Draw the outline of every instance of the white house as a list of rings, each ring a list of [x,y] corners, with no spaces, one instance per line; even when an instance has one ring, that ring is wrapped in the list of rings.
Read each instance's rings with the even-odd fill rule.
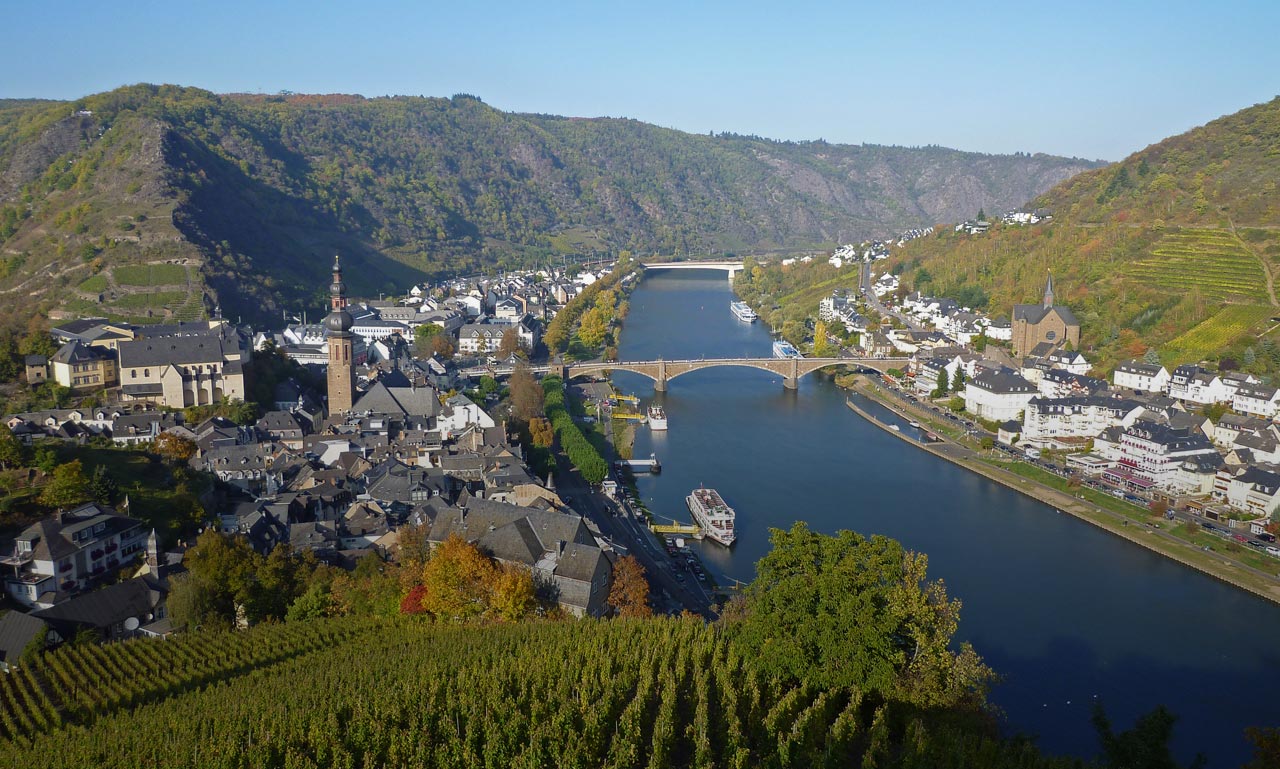
[[[1231,470],[1223,467],[1217,474],[1212,494],[1215,498],[1242,512],[1260,516],[1270,516],[1280,505],[1280,473],[1251,466],[1243,469]]]
[[[1201,404],[1211,404],[1231,401],[1228,387],[1221,378],[1193,364],[1185,364],[1176,367],[1169,377],[1168,394],[1175,399]]]
[[[1237,387],[1231,399],[1232,409],[1240,413],[1271,419],[1280,411],[1280,392],[1277,388],[1259,384],[1248,384]]]
[[[1024,442],[1037,446],[1056,445],[1059,439],[1079,439],[1094,438],[1110,427],[1117,426],[1130,427],[1143,413],[1143,406],[1136,401],[1103,397],[1087,396],[1083,397],[1051,398],[1037,397],[1031,399],[1026,406],[1022,433]]]
[[[1140,419],[1121,432],[1118,443],[1108,449],[1114,457],[1100,451],[1105,457],[1116,460],[1117,466],[1104,475],[1113,482],[1136,488],[1149,488],[1154,487],[1171,490],[1190,490],[1178,483],[1178,471],[1183,462],[1198,457],[1220,463],[1220,456],[1200,429],[1190,427],[1176,428],[1167,425]]]
[[[476,425],[482,428],[490,428],[495,426],[495,422],[490,415],[464,395],[458,394],[446,400],[445,407],[437,417],[437,426],[442,433],[450,433],[459,431],[470,425]]]
[[[999,422],[1018,419],[1030,400],[1038,394],[1037,387],[1011,370],[986,370],[979,372],[967,382],[964,397],[966,410],[979,417]]]
[[[1171,374],[1162,365],[1146,363],[1138,360],[1130,360],[1118,365],[1113,375],[1113,384],[1118,388],[1126,388],[1146,392],[1165,392],[1169,384]]]

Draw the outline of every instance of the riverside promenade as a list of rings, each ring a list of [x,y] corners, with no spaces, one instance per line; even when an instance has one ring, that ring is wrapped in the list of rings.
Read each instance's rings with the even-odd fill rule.
[[[1216,552],[1206,552],[1196,545],[1178,537],[1161,528],[1161,521],[1151,522],[1104,509],[1085,500],[983,460],[978,452],[933,430],[939,442],[921,441],[901,430],[897,430],[846,398],[847,407],[872,424],[916,447],[1053,507],[1059,511],[1088,522],[1111,533],[1221,581],[1280,605],[1280,582],[1274,576]],[[923,426],[935,420],[929,411],[899,401],[879,386],[863,380],[853,386],[854,391],[909,419],[918,419]]]

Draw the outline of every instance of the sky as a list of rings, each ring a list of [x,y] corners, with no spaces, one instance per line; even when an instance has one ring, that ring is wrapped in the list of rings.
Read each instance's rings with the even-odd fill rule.
[[[0,97],[75,98],[136,82],[172,83],[228,92],[358,93],[366,96],[474,94],[500,110],[566,115],[626,117],[691,132],[729,132],[781,139],[916,146],[930,144],[990,153],[1039,152],[1116,161],[1157,141],[1280,94],[1280,3],[1275,0],[1032,3],[858,2],[553,2],[390,2],[331,3],[312,0],[120,3],[18,0],[5,11],[6,40],[0,47]]]

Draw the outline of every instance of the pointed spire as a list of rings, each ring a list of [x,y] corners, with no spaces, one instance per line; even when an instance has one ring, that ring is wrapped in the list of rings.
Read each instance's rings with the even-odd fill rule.
[[[1052,274],[1050,270],[1048,277],[1043,300],[1043,308],[1048,309],[1054,305],[1054,294]]]

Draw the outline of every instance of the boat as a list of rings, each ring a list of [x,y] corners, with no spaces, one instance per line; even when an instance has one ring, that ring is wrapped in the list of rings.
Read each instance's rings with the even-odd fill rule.
[[[695,490],[685,499],[694,519],[701,529],[704,536],[726,546],[730,545],[736,540],[735,523],[735,512],[714,489],[702,487]]]
[[[920,428],[921,426],[919,422],[913,420],[909,422],[909,426],[913,428]]]
[[[896,432],[900,432],[900,428],[899,425],[895,424],[890,424],[888,428]]]
[[[759,317],[752,308],[744,302],[739,301],[735,301],[730,304],[731,311],[738,320],[749,323],[755,322]]]
[[[668,426],[667,417],[663,408],[656,404],[652,404],[648,410],[648,423],[651,430],[667,430]]]
[[[773,343],[773,356],[776,358],[799,358],[803,357],[799,351],[790,343],[784,340],[778,340]]]

